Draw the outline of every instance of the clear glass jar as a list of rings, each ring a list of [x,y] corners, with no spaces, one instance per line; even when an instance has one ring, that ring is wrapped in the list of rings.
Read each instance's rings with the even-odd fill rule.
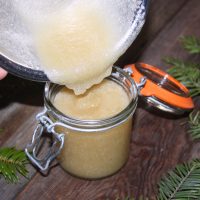
[[[94,179],[105,177],[114,173],[120,169],[124,164],[128,157],[130,139],[131,135],[132,119],[133,114],[137,106],[138,94],[144,99],[148,106],[167,112],[179,115],[192,110],[194,106],[192,99],[189,95],[189,90],[174,78],[155,67],[144,63],[138,63],[125,66],[124,70],[114,67],[111,75],[108,79],[120,85],[128,95],[130,101],[128,106],[124,110],[113,117],[101,120],[77,120],[65,115],[60,111],[56,109],[53,103],[56,95],[62,87],[48,82],[45,88],[45,110],[37,116],[39,123],[35,130],[31,144],[26,147],[25,151],[30,160],[42,170],[48,169],[50,162],[57,157],[62,167],[70,173],[83,178]],[[44,130],[53,135],[54,140],[53,144],[48,153],[43,159],[37,158],[37,150],[39,146],[40,139]]]
[[[111,175],[120,169],[126,162],[128,158],[132,126],[132,116],[137,106],[138,94],[137,87],[134,81],[126,72],[119,68],[113,67],[112,75],[106,79],[111,80],[122,86],[128,95],[130,100],[129,105],[124,110],[113,117],[101,120],[78,120],[65,115],[61,111],[57,110],[53,104],[54,99],[59,90],[63,87],[52,83],[47,83],[45,89],[45,96],[44,100],[45,104],[45,112],[37,116],[42,125],[48,124],[47,129],[48,132],[52,132],[52,126],[53,128],[53,132],[59,135],[58,140],[60,135],[64,136],[64,140],[60,142],[62,147],[53,155],[46,157],[52,159],[47,159],[42,161],[36,158],[36,152],[32,155],[28,154],[29,158],[39,167],[43,170],[48,168],[47,163],[49,163],[55,156],[64,170],[76,176],[89,179],[93,179],[102,178]],[[43,122],[46,117],[48,122]],[[40,133],[44,130],[39,128]],[[46,167],[41,167],[42,165]]]

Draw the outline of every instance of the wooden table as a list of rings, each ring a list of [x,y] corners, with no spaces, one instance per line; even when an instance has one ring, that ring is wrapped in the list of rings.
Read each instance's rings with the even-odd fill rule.
[[[21,178],[20,184],[6,184],[4,180],[0,178],[0,200],[7,200],[14,199],[23,200],[66,200],[76,200],[123,199],[126,197],[136,197],[137,200],[140,194],[154,200],[157,192],[157,184],[162,176],[170,169],[172,169],[177,163],[181,163],[193,158],[200,157],[200,146],[199,142],[192,142],[186,132],[186,127],[180,124],[187,120],[185,116],[178,117],[174,117],[161,113],[151,112],[146,110],[140,105],[133,119],[134,123],[132,136],[130,157],[126,165],[116,174],[108,178],[102,180],[92,181],[81,180],[70,175],[63,171],[59,165],[54,166],[48,175],[44,176],[37,171],[33,166],[28,166],[30,179]],[[146,25],[138,38],[126,53],[120,59],[117,64],[121,66],[135,62],[136,60],[159,66],[163,69],[167,69],[167,66],[162,62],[162,58],[166,56],[176,56],[185,59],[193,59],[199,61],[199,57],[193,57],[188,55],[181,47],[179,43],[179,37],[182,35],[188,35],[193,34],[200,37],[200,0],[164,0],[152,0],[147,18]],[[4,129],[0,136],[0,146],[15,146],[21,149],[29,142],[36,124],[35,119],[35,115],[42,110],[43,104],[43,84],[35,83],[17,78],[10,75],[0,83],[0,128]],[[200,102],[197,98],[196,105]]]

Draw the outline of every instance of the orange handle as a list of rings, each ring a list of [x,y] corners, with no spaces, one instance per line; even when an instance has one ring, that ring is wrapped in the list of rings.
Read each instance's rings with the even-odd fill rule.
[[[159,99],[173,106],[180,108],[186,109],[190,109],[194,108],[194,105],[191,97],[189,97],[189,92],[187,88],[178,81],[168,74],[164,72],[153,66],[143,63],[136,63],[138,64],[134,64],[126,66],[127,67],[131,67],[133,74],[131,75],[137,84],[140,83],[141,78],[146,76],[142,74],[137,70],[136,65],[140,65],[143,69],[147,69],[148,71],[152,71],[155,75],[155,73],[163,77],[163,80],[167,79],[168,80],[178,87],[185,95],[183,96],[174,93],[169,91],[169,90],[163,88],[148,78],[145,85],[141,90],[140,93],[143,96],[154,96]]]

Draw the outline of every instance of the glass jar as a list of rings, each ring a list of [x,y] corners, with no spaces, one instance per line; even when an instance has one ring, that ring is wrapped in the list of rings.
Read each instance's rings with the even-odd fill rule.
[[[132,116],[137,106],[138,94],[137,87],[134,81],[126,72],[119,68],[114,67],[111,76],[106,78],[120,85],[126,92],[130,100],[129,104],[123,111],[112,117],[101,120],[78,120],[65,115],[60,111],[56,109],[53,103],[55,97],[58,92],[64,86],[57,85],[49,82],[46,84],[44,102],[45,106],[45,110],[37,116],[39,123],[34,135],[35,140],[32,145],[28,146],[34,151],[32,156],[26,148],[26,151],[28,156],[39,168],[43,170],[47,169],[50,162],[56,156],[63,169],[76,176],[89,179],[95,179],[108,176],[119,170],[126,162],[128,158],[132,126]],[[41,160],[36,156],[37,147],[44,128],[50,133],[53,133],[55,140],[50,154],[45,157],[45,159]]]
[[[114,67],[111,75],[108,79],[120,85],[128,95],[130,101],[128,106],[124,110],[112,117],[101,120],[78,120],[65,115],[61,111],[57,110],[53,104],[55,97],[63,86],[56,85],[48,82],[45,88],[45,95],[44,100],[45,110],[36,117],[39,122],[33,136],[32,143],[28,145],[25,151],[30,160],[43,171],[48,169],[50,163],[53,159],[57,158],[61,166],[68,172],[76,176],[89,179],[95,179],[108,176],[119,170],[127,161],[130,143],[132,123],[132,116],[137,106],[138,94],[151,107],[167,112],[179,115],[192,110],[194,106],[192,99],[189,95],[189,90],[175,79],[169,75],[155,67],[144,63],[138,63],[129,65],[122,69]],[[46,130],[54,139],[53,144],[44,158],[41,159],[37,157],[38,150],[41,137]]]

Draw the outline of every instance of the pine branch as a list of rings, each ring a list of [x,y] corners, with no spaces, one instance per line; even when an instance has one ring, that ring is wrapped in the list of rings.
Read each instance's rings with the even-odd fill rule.
[[[189,117],[190,121],[189,120],[190,130],[188,131],[191,135],[193,140],[198,139],[200,139],[200,111],[195,111],[191,113]]]
[[[159,189],[158,200],[187,200],[200,199],[200,159],[198,159],[186,164],[178,165],[175,169],[171,171],[163,178],[159,184]],[[200,95],[200,64],[188,62],[185,62],[179,59],[175,58],[166,58],[164,61],[173,67],[167,71],[185,85],[190,90],[191,96],[195,96]],[[200,139],[200,111],[195,111],[190,114],[189,119],[190,130],[188,131],[191,135],[193,139]],[[186,37],[182,37],[181,40],[183,46],[189,53],[194,54],[200,54],[200,40],[193,36],[188,36]]]
[[[168,70],[168,73],[175,77],[178,80],[184,84],[190,91],[191,96],[193,97],[199,95],[200,95],[200,63],[196,64],[198,63],[185,62],[179,59],[175,58],[171,57],[173,58],[167,58],[163,60],[168,64],[172,66],[172,68]],[[197,38],[193,36],[184,36],[186,37],[182,37],[181,40],[183,46],[189,53],[194,54],[200,54],[200,39]]]
[[[194,54],[199,54],[200,52],[200,39],[196,38],[198,37],[192,36],[185,36],[181,38],[181,41],[183,46],[189,53]]]
[[[163,178],[159,184],[159,191],[158,200],[185,200],[200,199],[200,160],[195,160],[187,164],[178,165],[175,169],[171,171]]]
[[[2,175],[8,183],[17,183],[19,180],[18,174],[20,174],[25,177],[27,178],[28,170],[26,169],[26,165],[28,162],[26,155],[22,150],[17,150],[14,148],[3,148],[1,149],[0,150],[0,175]]]
[[[181,68],[182,69],[186,69],[187,67],[190,68],[194,69],[199,68],[200,70],[200,64],[195,63],[191,62],[185,62],[180,59],[172,57],[168,57],[164,58],[164,60],[165,62],[173,67]]]
[[[190,91],[191,96],[193,97],[199,95],[200,95],[200,64],[185,62],[179,59],[175,58],[165,58],[164,60],[165,62],[173,67],[168,70],[169,75],[170,74],[185,85]]]

